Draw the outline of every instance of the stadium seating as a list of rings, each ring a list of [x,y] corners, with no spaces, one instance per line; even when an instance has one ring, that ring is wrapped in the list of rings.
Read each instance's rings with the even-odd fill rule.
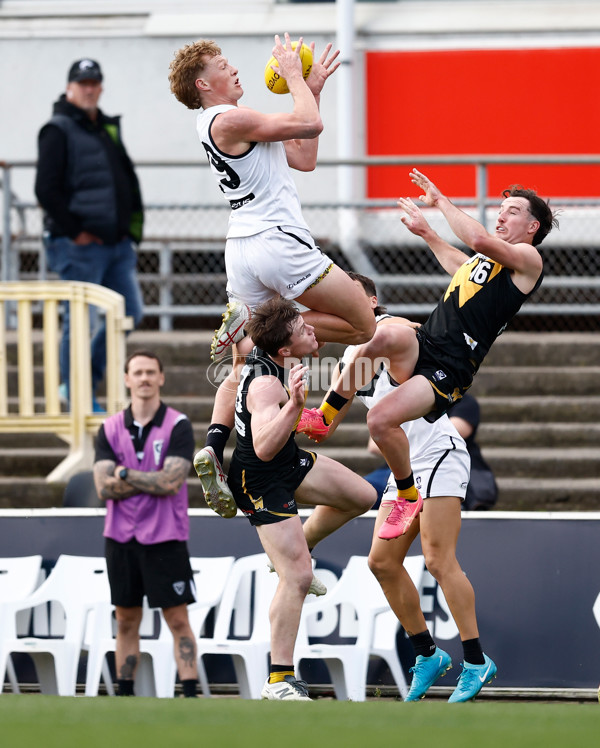
[[[72,556],[62,554],[58,559],[55,566],[46,580],[28,596],[20,600],[8,601],[1,605],[2,634],[0,638],[0,672],[4,673],[11,653],[18,652],[27,653],[33,659],[42,692],[63,695],[75,695],[78,665],[83,642],[88,612],[98,600],[109,600],[109,589],[104,558]],[[32,636],[19,637],[17,633],[17,613],[51,602],[59,603],[64,613],[64,634],[50,638],[40,638]]]
[[[32,555],[32,556],[8,558],[0,558],[0,639],[5,635],[5,626],[3,622],[5,611],[3,603],[19,600],[24,598],[33,592],[39,581],[42,559],[42,555]],[[6,660],[6,670],[13,693],[19,693],[19,686],[10,654]],[[1,675],[3,684],[5,676],[5,670]],[[7,610],[5,614],[11,614]]]
[[[408,687],[403,669],[398,657],[396,637],[400,624],[394,612],[390,609],[388,603],[388,609],[376,615],[373,633],[373,638],[370,649],[370,655],[380,657],[386,661],[400,694],[404,700],[408,692]],[[423,555],[407,556],[404,561],[404,566],[411,578],[415,586],[419,591],[425,566]],[[382,595],[381,587],[377,584]]]
[[[241,697],[247,699],[260,699],[261,691],[268,674],[268,656],[270,649],[270,635],[269,608],[278,583],[277,575],[269,572],[267,554],[262,553],[239,558],[235,561],[226,585],[216,617],[213,637],[199,637],[198,642],[198,652],[199,662],[205,655],[227,655],[232,658]]]

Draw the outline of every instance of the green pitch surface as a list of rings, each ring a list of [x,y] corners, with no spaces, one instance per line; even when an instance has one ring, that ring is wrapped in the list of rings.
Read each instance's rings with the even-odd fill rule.
[[[557,746],[597,746],[600,733],[600,705],[592,703],[531,703],[481,702],[451,705],[438,700],[407,704],[389,699],[357,703],[320,699],[311,704],[246,701],[234,698],[160,700],[139,698],[80,697],[72,698],[36,695],[4,695],[0,696],[0,744],[5,748],[24,746],[28,748],[169,748],[222,748],[247,748],[277,746],[284,748],[316,748],[323,746],[374,748],[381,746],[417,746],[421,748],[464,748],[471,745],[480,748],[546,748]]]

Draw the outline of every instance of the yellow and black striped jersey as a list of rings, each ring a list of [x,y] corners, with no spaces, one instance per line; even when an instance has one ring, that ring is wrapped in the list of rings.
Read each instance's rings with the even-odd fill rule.
[[[421,330],[432,344],[454,358],[469,359],[476,372],[496,338],[501,334],[526,300],[535,292],[542,282],[543,272],[530,293],[526,294],[519,290],[513,282],[510,269],[482,254],[477,254],[464,262],[454,275],[443,296]]]

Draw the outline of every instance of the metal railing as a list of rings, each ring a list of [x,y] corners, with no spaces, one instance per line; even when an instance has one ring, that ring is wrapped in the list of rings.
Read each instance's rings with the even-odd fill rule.
[[[475,195],[453,201],[491,228],[499,199],[487,197],[490,169],[501,164],[600,166],[600,155],[502,155],[430,156],[420,155],[407,157],[374,157],[346,160],[320,160],[317,169],[320,184],[326,183],[327,201],[303,201],[303,212],[311,231],[324,251],[343,267],[371,275],[378,286],[380,300],[393,313],[420,319],[430,313],[447,282],[447,277],[421,241],[402,226],[395,200],[363,200],[341,203],[330,200],[342,167],[347,177],[349,168],[359,182],[367,168],[416,165],[473,166]],[[155,318],[160,330],[170,330],[186,317],[186,327],[204,326],[221,312],[226,301],[225,286],[224,247],[229,207],[224,201],[217,203],[147,203],[145,237],[139,249],[138,271],[143,293],[146,319]],[[552,206],[561,210],[561,230],[550,235],[543,245],[547,276],[541,289],[521,311],[518,318],[536,329],[553,330],[560,319],[561,329],[597,329],[600,304],[600,198],[573,198],[550,195]],[[17,169],[34,169],[35,163],[28,161],[0,162],[3,190],[1,280],[49,278],[41,242],[41,210],[33,203],[20,201],[11,188],[11,172]],[[174,186],[197,170],[208,169],[206,162],[137,162],[144,192],[144,179],[166,171]],[[428,221],[447,241],[456,241],[438,211],[430,211]]]
[[[48,482],[62,482],[78,471],[91,468],[93,461],[93,438],[106,415],[93,415],[90,349],[90,305],[101,309],[106,319],[106,407],[110,414],[123,408],[126,400],[123,373],[125,358],[125,332],[132,327],[132,320],[125,316],[125,304],[122,296],[108,289],[90,283],[49,281],[9,282],[0,283],[0,433],[54,433],[69,444],[69,454],[47,477]],[[71,378],[68,411],[62,411],[59,399],[59,307],[62,302],[70,303],[70,370],[78,373]],[[10,333],[5,307],[16,306],[16,330]],[[41,318],[41,334],[34,334],[34,318],[39,311]],[[43,365],[43,381],[36,381],[34,363]],[[41,345],[41,362],[36,360],[36,343]]]

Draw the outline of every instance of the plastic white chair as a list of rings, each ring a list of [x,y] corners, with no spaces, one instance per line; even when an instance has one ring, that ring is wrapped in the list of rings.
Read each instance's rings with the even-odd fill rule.
[[[136,674],[135,691],[138,696],[155,696],[159,698],[173,698],[176,676],[173,636],[159,609],[150,609],[144,597],[142,622],[140,629],[141,636],[153,636],[156,613],[161,623],[157,638],[140,638],[140,660]],[[219,603],[228,577],[234,562],[234,556],[212,558],[194,557],[190,558],[196,591],[196,601],[187,607],[191,626],[197,638],[201,634],[205,621],[211,609]],[[102,603],[95,606],[85,640],[85,645],[89,652],[86,677],[86,696],[97,696],[101,673],[109,692],[113,693],[112,681],[109,676],[105,657],[108,652],[114,652],[116,647],[115,626],[113,619],[114,606],[109,603]],[[199,666],[199,679],[204,695],[210,695],[206,673],[200,661]]]
[[[395,638],[398,622],[393,614],[378,582],[368,567],[367,556],[352,556],[335,587],[325,596],[305,603],[294,654],[295,671],[300,674],[302,661],[308,659],[321,659],[327,664],[337,700],[365,701],[366,688],[368,665],[371,656],[378,656],[385,660],[403,697],[407,691],[406,682],[396,649]],[[356,641],[350,643],[308,643],[307,618],[315,613],[324,613],[339,605],[346,605],[354,609],[357,621]],[[423,567],[423,556],[406,559],[405,567],[416,574],[419,563]]]
[[[408,686],[404,672],[398,656],[396,638],[400,623],[392,610],[388,609],[376,615],[373,634],[373,639],[370,650],[370,655],[379,657],[385,660],[402,698],[405,699],[408,692]],[[425,566],[423,555],[405,557],[404,566],[416,587],[419,591]],[[377,583],[381,596],[385,599],[379,583]]]
[[[269,571],[267,554],[261,553],[240,558],[235,561],[227,582],[215,620],[214,637],[200,637],[197,642],[199,662],[206,655],[228,655],[232,658],[241,697],[247,699],[260,699],[262,688],[268,676],[268,655],[270,651],[270,632],[269,609],[278,584],[278,575]]]
[[[41,569],[42,555],[30,555],[32,556],[9,558],[0,558],[0,638],[4,638],[5,626],[3,622],[4,610],[2,603],[23,599],[33,592],[38,583]],[[12,660],[9,655],[6,660],[6,670],[13,693],[19,693],[20,691]],[[1,676],[3,684],[5,672],[3,670]],[[0,693],[2,693],[2,684],[0,684]]]
[[[42,692],[63,695],[75,695],[78,665],[82,648],[87,616],[90,609],[98,600],[109,599],[109,589],[104,558],[61,555],[47,579],[28,596],[20,600],[3,603],[3,630],[0,639],[0,672],[4,672],[11,652],[28,653],[33,659]],[[53,638],[17,637],[17,612],[51,602],[59,603],[64,613],[64,635]]]

